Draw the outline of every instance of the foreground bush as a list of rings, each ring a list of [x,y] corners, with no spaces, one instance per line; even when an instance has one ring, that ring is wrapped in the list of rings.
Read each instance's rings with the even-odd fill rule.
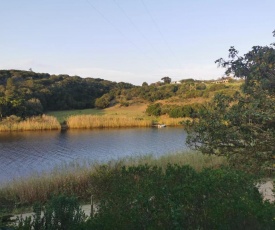
[[[12,201],[9,206],[11,210],[9,212],[13,210],[15,203],[21,207],[29,207],[38,202],[45,204],[53,195],[63,194],[67,196],[76,196],[83,202],[89,202],[91,195],[91,176],[102,173],[98,169],[103,165],[90,162],[86,165],[82,165],[78,162],[71,163],[61,166],[50,173],[47,173],[13,181],[0,188],[0,211],[7,207],[1,205],[2,204],[6,204],[6,201]],[[125,158],[118,161],[116,160],[110,161],[107,165],[109,171],[115,171],[124,166],[128,167],[146,164],[151,165],[157,165],[165,170],[168,164],[172,164],[189,165],[197,171],[200,171],[204,168],[216,168],[227,164],[225,158],[221,157],[204,155],[200,153],[184,151],[174,154],[169,154],[156,158],[152,156]]]
[[[41,205],[37,204],[34,208],[35,214],[31,217],[27,217],[24,219],[19,217],[19,223],[15,228],[19,230],[35,229],[36,230],[76,230],[85,222],[86,218],[85,214],[81,209],[77,200],[75,197],[68,197],[61,195],[62,196],[53,197],[43,210]],[[41,211],[44,211],[43,216]]]
[[[264,204],[261,196],[255,187],[255,183],[252,177],[240,172],[232,171],[225,169],[206,169],[199,173],[188,166],[176,166],[169,165],[165,171],[157,167],[142,166],[126,168],[112,172],[105,168],[101,168],[101,172],[93,180],[94,184],[92,192],[99,203],[98,207],[98,211],[94,218],[90,219],[87,223],[91,228],[100,229],[275,229],[275,206],[266,202]]]
[[[256,188],[254,179],[250,176],[241,172],[234,171],[227,169],[208,169],[198,172],[188,166],[168,165],[165,169],[155,166],[140,165],[132,167],[125,167],[113,169],[103,166],[98,169],[98,173],[93,175],[91,179],[91,192],[97,204],[95,215],[87,219],[80,209],[76,199],[62,195],[51,200],[45,207],[43,218],[38,205],[34,218],[21,219],[16,229],[58,229],[185,229],[271,229],[275,229],[275,205],[264,201]]]

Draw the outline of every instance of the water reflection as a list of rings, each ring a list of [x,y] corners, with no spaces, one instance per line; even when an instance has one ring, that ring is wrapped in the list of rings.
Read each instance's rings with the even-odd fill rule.
[[[50,171],[57,165],[77,160],[81,161],[88,159],[89,161],[104,162],[114,159],[118,159],[128,156],[134,156],[150,154],[158,156],[168,153],[181,151],[186,148],[185,144],[186,132],[181,128],[166,128],[162,129],[146,128],[138,128],[134,129],[111,129],[89,130],[72,130],[65,132],[52,131],[34,132],[26,132],[0,133],[0,182],[8,181],[14,178],[31,174],[35,172]]]

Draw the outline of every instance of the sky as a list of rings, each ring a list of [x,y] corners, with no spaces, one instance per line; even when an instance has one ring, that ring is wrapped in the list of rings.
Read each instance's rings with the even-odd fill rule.
[[[215,60],[228,57],[228,50],[232,45],[243,54],[247,52],[255,45],[268,45],[275,40],[271,33],[275,28],[275,0],[126,0],[0,0],[0,69],[11,69],[30,70],[42,73],[76,75],[82,77],[100,78],[118,82],[122,81],[140,85],[144,82],[151,83],[161,80],[163,76],[169,76],[173,81],[190,78],[205,80],[216,79],[223,76],[225,70],[217,67]]]

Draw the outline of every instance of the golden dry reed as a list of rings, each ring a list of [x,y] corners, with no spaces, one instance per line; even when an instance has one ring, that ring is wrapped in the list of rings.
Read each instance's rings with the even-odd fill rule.
[[[168,126],[177,126],[181,125],[181,123],[185,120],[187,119],[185,118],[175,118],[165,117],[161,117],[158,119],[158,123],[160,124],[164,124]]]
[[[5,131],[21,131],[42,130],[58,130],[62,129],[60,124],[55,117],[51,116],[43,115],[42,116],[38,116],[25,119],[26,120],[21,120],[21,119],[15,116],[11,116],[6,118],[1,121],[0,122],[0,131],[4,132]]]
[[[78,115],[76,116],[70,116],[67,120],[67,124],[68,128],[72,129],[85,128],[83,129],[100,128],[112,128],[131,127],[148,127],[152,126],[152,121],[146,119],[140,118],[121,116],[112,116],[106,115],[102,116],[94,115]]]

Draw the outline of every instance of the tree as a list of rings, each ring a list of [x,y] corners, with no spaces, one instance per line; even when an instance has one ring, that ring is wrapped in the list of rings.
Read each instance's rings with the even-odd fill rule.
[[[142,87],[147,87],[148,85],[148,83],[147,82],[143,82],[142,85]]]
[[[163,80],[165,84],[170,84],[171,82],[171,78],[167,76],[164,77],[160,79]]]
[[[96,108],[102,109],[107,108],[110,104],[111,99],[109,95],[107,94],[105,94],[101,97],[96,99],[95,104]]]
[[[231,74],[236,77],[245,79],[241,92],[237,93],[233,96],[228,96],[221,94],[216,95],[213,101],[207,105],[205,109],[199,113],[199,119],[186,124],[188,132],[187,142],[190,146],[207,154],[213,154],[227,156],[231,165],[252,172],[266,172],[275,168],[275,90],[273,86],[275,83],[275,43],[268,46],[253,46],[252,50],[242,56],[238,56],[238,52],[233,46],[229,50],[229,60],[220,59],[216,61],[221,66],[227,68],[226,73]]]

